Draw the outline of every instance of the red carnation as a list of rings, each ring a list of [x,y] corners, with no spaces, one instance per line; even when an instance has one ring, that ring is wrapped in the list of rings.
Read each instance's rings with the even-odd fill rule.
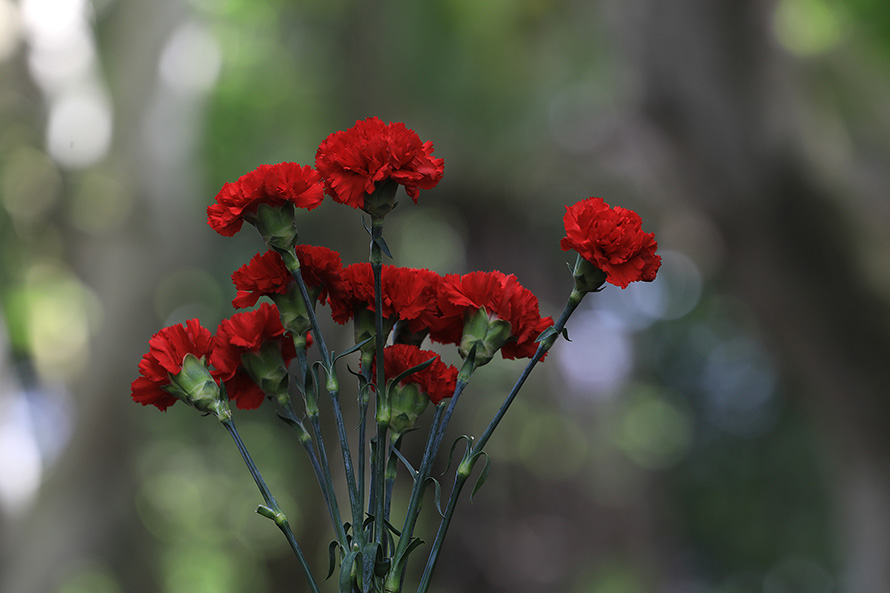
[[[287,269],[280,255],[274,251],[268,251],[253,257],[249,263],[242,266],[232,274],[232,280],[238,292],[231,304],[237,308],[245,308],[254,306],[260,297],[285,294],[293,281],[293,277]],[[338,290],[342,265],[340,257],[337,252],[321,246],[297,245],[295,252],[301,264],[300,269],[304,281],[310,291],[317,291],[320,302],[325,304],[330,290]]]
[[[324,180],[325,192],[336,201],[358,209],[365,208],[365,196],[372,194],[384,182],[390,180],[405,187],[406,192],[416,204],[420,189],[432,189],[443,176],[444,159],[432,157],[433,142],[422,142],[417,134],[402,123],[386,124],[376,116],[363,120],[357,121],[355,125],[347,130],[333,133],[322,142],[316,154],[316,167]]]
[[[419,332],[428,327],[432,319],[438,315],[436,294],[441,277],[434,272],[423,269],[403,268],[384,264],[381,274],[382,317],[392,322],[399,320],[407,322],[410,332]],[[356,310],[365,309],[373,312],[375,303],[373,275],[371,263],[362,262],[349,265],[343,269],[341,290],[335,294],[332,290],[330,297],[333,319],[342,324],[352,318]]]
[[[487,272],[472,272],[462,276],[454,274],[445,276],[440,287],[438,302],[442,316],[432,324],[430,338],[439,342],[461,344],[464,337],[467,322],[479,311],[484,309],[490,320],[503,320],[510,324],[510,337],[501,347],[502,356],[506,358],[531,357],[537,349],[535,340],[539,334],[552,325],[551,317],[541,318],[539,311],[538,301],[534,294],[520,284],[514,275],[506,275],[497,271]]]
[[[574,250],[584,259],[606,274],[606,281],[624,289],[633,281],[653,281],[661,263],[661,257],[655,253],[657,244],[652,233],[644,233],[641,228],[641,219],[637,213],[617,206],[611,209],[601,198],[590,197],[567,208],[564,220],[566,235],[561,241],[563,251]]]
[[[188,353],[200,359],[209,354],[211,349],[212,335],[209,330],[201,326],[196,318],[187,321],[185,326],[177,325],[163,328],[149,340],[149,351],[143,356],[138,368],[142,376],[134,380],[131,385],[132,399],[144,405],[154,405],[163,411],[179,399],[163,389],[171,383],[170,376],[179,374],[182,370],[183,360]]]
[[[323,201],[323,194],[320,175],[311,167],[288,162],[275,165],[262,165],[255,170],[242,176],[235,183],[226,183],[215,198],[216,202],[207,208],[208,224],[221,235],[232,236],[240,230],[245,219],[256,213],[258,207],[262,204],[277,208],[290,203],[297,207],[312,210]]]
[[[245,355],[270,356],[268,345],[273,344],[271,355],[275,358],[269,366],[278,371],[275,361],[283,365],[280,369],[286,376],[287,366],[296,355],[296,351],[293,342],[281,324],[278,309],[272,304],[264,303],[257,309],[246,312],[238,313],[220,323],[214,341],[210,360],[226,385],[228,394],[240,409],[251,409],[259,407],[265,397],[265,393],[245,367]],[[276,382],[281,376],[275,376]]]
[[[416,346],[404,344],[395,344],[384,349],[384,372],[389,381],[409,369],[422,364],[434,356],[436,358],[427,368],[409,375],[400,382],[401,385],[412,383],[418,385],[421,391],[426,394],[434,405],[438,404],[444,399],[452,396],[455,389],[458,371],[455,367],[443,363],[437,353],[427,350],[422,350]]]

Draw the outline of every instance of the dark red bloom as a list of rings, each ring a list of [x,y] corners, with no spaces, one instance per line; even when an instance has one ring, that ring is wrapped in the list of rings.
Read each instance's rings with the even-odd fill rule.
[[[212,335],[209,330],[201,326],[197,319],[190,319],[184,325],[176,325],[164,328],[154,335],[149,341],[149,351],[143,357],[138,366],[141,376],[134,380],[131,385],[132,399],[144,405],[154,405],[163,411],[179,399],[162,389],[171,383],[170,376],[179,374],[182,369],[183,360],[188,353],[202,359],[211,352]]]
[[[232,280],[238,292],[231,304],[237,308],[245,308],[254,306],[260,297],[285,294],[294,280],[280,256],[276,251],[268,251],[253,257],[249,263],[242,266],[232,274]],[[338,290],[342,265],[340,257],[337,252],[321,246],[299,245],[294,248],[300,263],[301,275],[309,290],[318,290],[318,299],[323,305],[326,301],[329,290]]]
[[[234,314],[231,318],[223,320],[218,326],[210,358],[220,377],[225,383],[229,398],[235,401],[239,409],[253,409],[259,407],[265,397],[263,390],[258,386],[245,369],[242,360],[243,356],[247,354],[259,355],[262,348],[272,342],[275,346],[275,355],[279,353],[284,366],[282,370],[286,373],[286,367],[296,355],[293,341],[282,326],[277,308],[274,304],[264,303],[255,310]]]
[[[433,357],[437,357],[427,368],[407,376],[400,384],[414,383],[426,394],[434,405],[438,404],[444,399],[452,396],[455,389],[458,371],[455,367],[445,364],[435,352],[427,350],[422,350],[416,346],[404,344],[395,344],[384,349],[384,370],[387,380],[391,380],[409,369],[419,365]]]
[[[454,274],[446,275],[441,283],[438,300],[441,317],[433,322],[429,338],[439,342],[460,344],[464,332],[465,322],[480,309],[484,309],[490,318],[509,322],[511,338],[501,347],[502,357],[507,358],[531,357],[537,349],[536,338],[553,323],[550,317],[541,318],[539,311],[538,301],[534,294],[520,284],[514,275],[506,275],[498,271],[486,272],[472,272],[462,276]]]
[[[276,208],[291,203],[297,207],[311,210],[319,205],[324,199],[320,175],[311,167],[287,162],[274,165],[262,165],[255,170],[242,176],[235,183],[226,183],[215,198],[216,202],[207,208],[208,224],[221,235],[232,236],[241,229],[246,216],[253,215],[262,203]]]
[[[382,317],[393,322],[399,320],[406,322],[411,332],[418,332],[428,327],[431,319],[438,315],[436,294],[441,277],[434,272],[424,269],[405,268],[388,265],[383,265],[381,277]],[[362,262],[349,265],[343,269],[341,290],[336,294],[332,291],[330,297],[333,319],[342,324],[352,318],[356,310],[361,309],[374,310],[375,299],[372,267],[370,263]]]
[[[567,207],[564,219],[566,235],[561,241],[563,251],[575,250],[586,260],[606,274],[606,281],[624,289],[633,281],[653,281],[661,263],[661,257],[656,254],[657,244],[652,233],[644,233],[641,228],[641,219],[637,213],[618,206],[611,208],[600,198],[592,197]]]
[[[350,129],[333,133],[322,142],[316,154],[316,168],[324,180],[325,192],[338,202],[359,209],[364,207],[365,196],[372,194],[381,183],[390,180],[404,186],[407,193],[416,204],[420,189],[432,189],[442,177],[444,168],[444,159],[432,157],[433,142],[422,142],[417,134],[402,123],[385,123],[376,117],[358,121]]]

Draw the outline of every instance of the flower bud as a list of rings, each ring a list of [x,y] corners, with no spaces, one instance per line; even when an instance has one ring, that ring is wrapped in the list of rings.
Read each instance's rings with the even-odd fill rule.
[[[166,391],[202,412],[213,414],[219,419],[223,420],[231,415],[226,400],[221,397],[219,385],[205,365],[203,358],[199,358],[189,352],[184,357],[181,370],[178,374],[170,376],[170,384],[162,388]]]

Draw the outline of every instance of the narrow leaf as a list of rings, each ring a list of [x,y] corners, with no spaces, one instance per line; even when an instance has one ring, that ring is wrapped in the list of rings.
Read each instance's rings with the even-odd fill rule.
[[[332,363],[338,360],[343,357],[353,353],[358,350],[363,346],[374,339],[374,336],[372,336],[356,344],[347,350],[337,355],[332,359]]]
[[[378,590],[374,581],[374,576],[376,572],[377,566],[376,566],[380,550],[378,542],[370,542],[363,547],[362,554],[363,591],[369,592]]]
[[[535,343],[539,343],[549,338],[557,333],[557,331],[553,325],[545,330],[535,339]]]
[[[336,565],[337,555],[337,551],[339,547],[339,543],[335,540],[330,543],[329,548],[329,568],[328,572],[326,576],[323,580],[328,580],[333,574]]]
[[[406,549],[404,554],[402,557],[403,559],[407,558],[410,553],[414,550],[421,545],[425,543],[423,539],[417,538],[412,538],[412,539],[409,545]]]
[[[442,475],[448,472],[452,461],[454,452],[458,442],[464,438],[467,442],[468,448],[472,443],[472,437],[465,435],[461,435],[453,442],[451,447],[449,453],[447,464],[445,470],[443,470]]]
[[[404,379],[408,376],[415,373],[423,370],[430,366],[438,358],[438,355],[432,357],[424,362],[420,364],[410,368],[400,374],[392,380],[392,385],[397,385]]]
[[[352,550],[346,555],[341,564],[339,576],[339,591],[352,591],[352,587],[354,582],[353,570],[355,565],[356,559],[361,552],[358,550]]]
[[[473,497],[482,486],[488,477],[491,465],[491,460],[487,453],[483,451],[477,454],[476,459],[480,456],[485,455],[485,464],[478,478],[470,495],[470,499],[472,502]]]
[[[398,458],[403,464],[409,472],[413,481],[418,472],[412,467],[412,466],[399,449],[393,448],[392,451]]]
[[[375,239],[375,243],[378,245],[382,252],[386,255],[391,259],[393,258],[387,245],[383,237],[379,237]]]
[[[441,485],[435,478],[429,477],[426,481],[432,481],[434,485],[434,497],[436,509],[439,515],[444,519],[444,514],[441,508]]]

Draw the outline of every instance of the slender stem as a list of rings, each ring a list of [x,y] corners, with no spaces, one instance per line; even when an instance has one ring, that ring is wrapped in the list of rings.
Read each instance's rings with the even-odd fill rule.
[[[392,497],[393,493],[394,485],[397,476],[398,462],[398,458],[395,451],[399,449],[401,440],[400,437],[391,443],[391,450],[387,460],[385,494],[384,513],[384,521],[389,521],[390,517]]]
[[[521,388],[533,369],[551,346],[554,341],[546,340],[541,343],[533,356],[514,385],[509,394],[481,436],[474,442],[473,447],[474,452],[481,451],[502,419]],[[554,326],[555,331],[560,333],[565,329],[565,325],[571,315],[580,303],[585,293],[573,290],[561,316]]]
[[[435,438],[431,452],[431,456],[435,458],[445,434],[446,430],[458,401],[459,397],[471,378],[476,369],[475,358],[471,355],[464,363],[459,373],[454,392],[436,433]]]
[[[353,523],[356,527],[355,531],[356,537],[360,544],[364,545],[364,537],[360,528],[363,518],[363,511],[361,503],[358,498],[358,495],[348,439],[342,413],[340,413],[339,392],[336,390],[329,390],[330,397],[334,405],[335,413],[335,418],[342,452],[348,492],[350,500],[353,518]]]
[[[385,387],[384,352],[385,340],[382,310],[382,251],[381,244],[383,233],[383,217],[373,216],[371,231],[371,251],[370,260],[373,274],[375,301],[376,388],[377,408],[377,447],[374,470],[375,504],[375,524],[374,541],[382,546],[384,542],[384,523],[383,519],[385,512],[384,479],[387,445],[387,433],[389,422],[389,409],[381,405],[385,400]]]
[[[327,390],[331,399],[343,458],[348,490],[352,509],[354,524],[360,525],[362,521],[361,505],[357,500],[355,478],[342,410],[339,399],[339,393],[330,353],[321,332],[307,288],[300,272],[300,263],[293,250],[278,250],[286,266],[297,283],[302,296],[316,343],[319,348],[327,375]],[[359,541],[363,541],[363,537],[359,537]]]
[[[368,385],[362,385],[359,397],[359,423],[357,473],[357,481],[359,506],[364,508],[365,502],[365,469],[367,449],[366,443],[367,433],[367,411],[369,404],[369,400]]]
[[[446,410],[446,404],[442,403],[436,406],[434,416],[431,423],[429,434],[420,465],[414,477],[414,481],[406,513],[405,521],[396,550],[393,555],[393,562],[386,580],[386,593],[392,593],[400,590],[402,578],[406,565],[403,557],[410,543],[419,513],[420,505],[425,489],[426,481],[430,474],[435,455],[433,451],[440,423]]]
[[[321,489],[339,543],[344,549],[348,548],[347,539],[336,495],[331,478],[328,459],[325,451],[321,431],[313,427],[322,455],[324,470],[315,451],[312,440],[301,420],[297,416],[289,396],[285,401],[279,401],[282,416],[295,430],[301,443],[306,450],[318,483]],[[307,384],[308,367],[305,344],[296,348],[299,366],[300,390],[305,396],[306,390],[313,388]],[[307,412],[311,409],[317,417],[317,406],[307,403]],[[313,394],[312,401],[318,401]]]
[[[465,455],[464,460],[473,460],[483,449],[538,361],[542,358],[554,341],[553,339],[544,339],[516,382],[505,400],[481,436],[472,443]],[[470,472],[463,472],[459,469],[455,477],[455,483],[449,498],[444,515],[440,522],[417,592],[426,593],[429,587],[431,577],[436,565],[441,547],[454,513],[458,499],[464,485],[469,478]],[[554,326],[555,331],[561,334],[568,319],[580,303],[585,293],[573,290],[561,316]]]
[[[261,514],[272,519],[283,533],[301,565],[310,587],[314,593],[320,593],[319,587],[314,578],[307,561],[290,527],[286,517],[266,484],[239,435],[232,420],[228,418],[221,421],[232,437],[249,471],[261,493],[267,508]]]
[[[300,263],[293,249],[288,250],[276,250],[282,258],[287,268],[298,285],[310,323],[315,341],[318,346],[322,359],[326,367],[330,367],[331,363],[330,357],[330,353],[327,347],[316,316],[310,295],[300,272]]]
[[[458,473],[455,476],[455,482],[445,510],[435,537],[431,551],[417,590],[418,593],[426,593],[429,587],[431,578],[438,559],[438,554],[454,513],[460,493],[469,476]]]
[[[309,436],[301,421],[297,418],[292,405],[282,406],[282,414],[289,421],[296,424],[295,428],[300,436],[301,443],[306,450],[318,483],[321,489],[338,541],[343,549],[348,549],[347,537],[340,512],[329,468],[326,463],[324,470],[319,462],[311,438],[304,438]],[[313,431],[320,442],[320,447],[323,448],[319,432],[313,424]]]

